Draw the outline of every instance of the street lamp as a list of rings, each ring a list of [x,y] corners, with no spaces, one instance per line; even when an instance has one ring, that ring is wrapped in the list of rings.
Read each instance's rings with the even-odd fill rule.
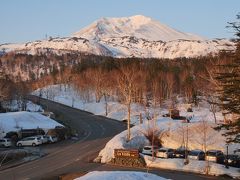
[[[227,152],[225,162],[225,168],[229,169],[227,168],[229,168],[228,163],[228,150],[229,144],[227,142],[226,147],[226,154]]]

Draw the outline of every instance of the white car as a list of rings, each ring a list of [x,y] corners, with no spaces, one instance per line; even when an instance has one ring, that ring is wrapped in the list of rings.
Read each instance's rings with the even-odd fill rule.
[[[34,146],[42,144],[41,137],[35,137],[37,136],[33,137],[27,137],[19,141],[18,141],[16,145],[20,147],[23,146]]]
[[[0,146],[7,147],[13,146],[12,145],[12,144],[11,140],[7,138],[2,138],[4,139],[0,139]]]
[[[58,140],[57,136],[47,135],[45,136],[48,138],[48,142],[51,143],[57,142]]]
[[[158,149],[158,150],[156,154],[156,157],[163,158],[173,158],[174,154],[174,150],[170,148],[162,148]]]
[[[158,147],[156,146],[144,146],[143,151],[142,149],[142,154],[148,155],[152,155],[152,153],[155,157],[156,151],[157,153]]]
[[[35,137],[40,137],[41,138],[42,144],[44,144],[48,142],[48,138],[47,135],[38,135]]]

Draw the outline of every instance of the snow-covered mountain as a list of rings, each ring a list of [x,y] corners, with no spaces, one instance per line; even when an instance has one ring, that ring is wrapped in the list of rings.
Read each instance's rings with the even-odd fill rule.
[[[33,54],[39,52],[54,51],[58,53],[63,53],[67,51],[77,51],[100,55],[104,55],[118,57],[133,57],[151,58],[149,57],[162,58],[193,57],[202,56],[219,52],[219,50],[234,50],[234,44],[228,40],[224,39],[219,39],[209,40],[199,36],[178,31],[149,18],[141,15],[119,18],[103,18],[97,21],[68,37],[62,38],[51,38],[47,40],[36,41],[23,44],[8,44],[0,45],[0,51],[10,51],[14,50]]]
[[[139,39],[144,39],[150,41],[169,41],[181,39],[190,40],[203,40],[203,38],[193,35],[185,33],[175,30],[152,19],[141,15],[136,15],[136,16],[120,18],[103,18],[93,23],[87,27],[83,29],[78,32],[74,33],[73,37],[83,37],[89,39],[102,40],[100,39],[123,37],[135,37]]]

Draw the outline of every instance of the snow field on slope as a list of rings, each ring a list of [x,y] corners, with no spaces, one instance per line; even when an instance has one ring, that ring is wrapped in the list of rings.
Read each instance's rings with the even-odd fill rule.
[[[76,91],[72,86],[64,85],[51,85],[37,90],[32,93],[34,95],[39,96],[41,92],[43,98],[55,101],[72,107],[90,112],[97,115],[101,115],[105,116],[105,102],[103,98],[99,103],[96,103],[93,92],[87,100],[84,96]],[[194,115],[191,121],[199,121],[204,118],[211,122],[214,122],[214,118],[213,114],[209,111],[209,105],[202,103],[199,107],[193,108],[193,113],[188,113],[186,109],[180,105],[179,105],[178,109],[181,109],[180,115],[185,116],[190,116]],[[113,98],[108,99],[108,113],[107,117],[122,121],[127,119],[127,106],[118,102]],[[139,124],[140,120],[140,113],[142,116],[144,122],[149,115],[153,115],[154,108],[150,107],[145,107],[141,105],[136,103],[132,103],[131,108],[131,124],[135,125]],[[168,101],[163,107],[159,107],[156,109],[157,119],[162,117],[162,115],[168,113]],[[219,120],[223,120],[222,112],[217,112],[216,115]]]

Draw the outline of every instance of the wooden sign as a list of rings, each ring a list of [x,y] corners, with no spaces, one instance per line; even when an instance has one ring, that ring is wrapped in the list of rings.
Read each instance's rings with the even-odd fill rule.
[[[137,158],[135,159],[139,158],[139,151],[136,149],[116,149],[115,148],[114,153],[115,158],[118,157],[124,158],[122,157],[129,158]]]

